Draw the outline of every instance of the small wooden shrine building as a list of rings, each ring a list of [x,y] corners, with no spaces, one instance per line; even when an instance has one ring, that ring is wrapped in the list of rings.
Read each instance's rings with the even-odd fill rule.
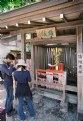
[[[63,48],[63,55],[64,59],[61,60],[65,63],[66,68],[74,69],[74,71],[76,74],[76,78],[77,80],[76,85],[67,85],[66,88],[67,91],[76,92],[77,101],[78,109],[77,107],[78,113],[78,118],[79,120],[83,120],[83,0],[42,0],[44,1],[27,6],[14,10],[12,10],[8,12],[0,14],[0,31],[1,37],[5,36],[10,35],[12,36],[21,34],[21,44],[22,42],[21,57],[25,59],[26,59],[26,43],[30,43],[31,45],[31,51],[32,71],[32,79],[34,83],[36,74],[35,73],[37,68],[42,68],[46,69],[47,67],[48,62],[52,62],[53,64],[53,59],[49,60],[51,54],[50,49],[50,48],[54,48],[58,47],[59,48]],[[26,34],[30,34],[31,38],[30,39],[26,39]]]

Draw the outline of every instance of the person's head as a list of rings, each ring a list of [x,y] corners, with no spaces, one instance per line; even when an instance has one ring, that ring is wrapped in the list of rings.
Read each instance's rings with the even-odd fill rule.
[[[14,60],[15,60],[15,56],[13,54],[9,53],[8,53],[5,58],[6,63],[10,63],[9,64]]]
[[[22,59],[20,59],[17,64],[17,68],[21,68],[21,71],[23,71],[26,67],[25,61]]]
[[[21,65],[17,66],[17,69],[21,68],[21,71],[23,71],[27,68],[24,66]]]

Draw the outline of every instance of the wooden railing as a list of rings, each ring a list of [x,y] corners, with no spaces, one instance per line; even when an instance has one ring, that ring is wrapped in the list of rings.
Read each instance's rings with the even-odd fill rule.
[[[48,90],[53,90],[54,92],[55,98],[59,100],[65,101],[65,96],[66,92],[65,94],[66,80],[66,72],[62,71],[50,70],[37,69],[36,72],[36,87],[38,88],[42,88],[44,91],[50,89]]]

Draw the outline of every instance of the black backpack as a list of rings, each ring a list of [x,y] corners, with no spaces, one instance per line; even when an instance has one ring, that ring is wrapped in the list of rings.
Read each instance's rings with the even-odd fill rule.
[[[3,78],[1,71],[0,70],[0,76],[2,80]]]
[[[1,68],[2,64],[0,64],[0,76],[2,80],[3,78],[1,71]]]

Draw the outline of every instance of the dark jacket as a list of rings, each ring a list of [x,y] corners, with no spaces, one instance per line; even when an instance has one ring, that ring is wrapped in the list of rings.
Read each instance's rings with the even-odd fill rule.
[[[4,84],[8,86],[13,86],[13,80],[12,73],[14,69],[12,64],[10,64],[9,68],[8,65],[5,63],[3,63],[1,67],[1,72],[4,80]]]
[[[30,96],[28,97],[32,98],[32,94],[28,83],[29,82],[31,81],[31,77],[29,71],[27,70],[23,71],[22,72],[20,71],[15,71],[14,74],[15,81],[17,82],[16,93],[16,97],[21,97]]]

